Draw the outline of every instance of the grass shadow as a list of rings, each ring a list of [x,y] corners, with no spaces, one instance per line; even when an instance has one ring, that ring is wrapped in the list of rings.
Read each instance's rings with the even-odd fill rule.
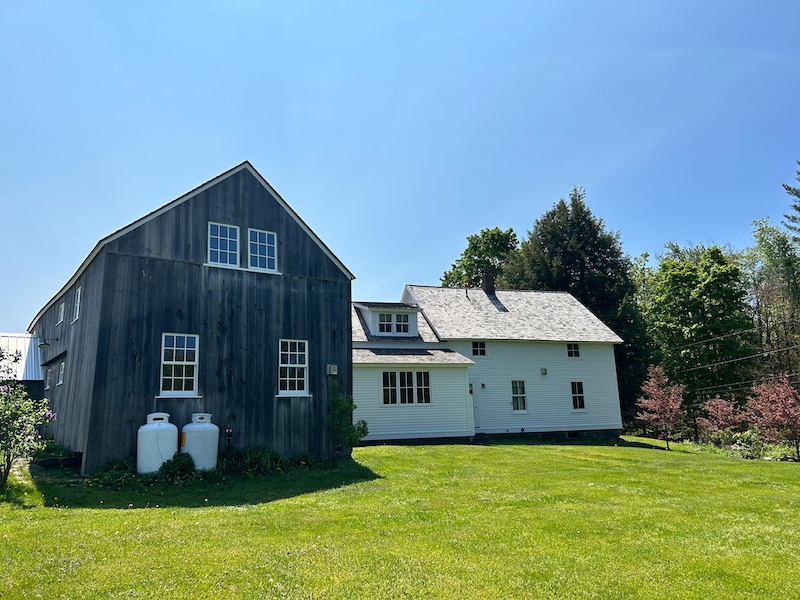
[[[325,463],[308,470],[296,469],[286,473],[260,477],[241,475],[229,476],[213,473],[205,474],[202,479],[186,481],[176,484],[160,482],[144,484],[135,478],[119,489],[93,487],[73,469],[65,468],[46,469],[35,465],[30,465],[30,473],[36,492],[46,506],[63,508],[130,509],[179,507],[184,508],[196,508],[212,506],[235,506],[259,504],[348,486],[380,479],[380,475],[352,460],[343,460],[336,463]]]
[[[487,436],[482,440],[474,442],[486,445],[501,445],[572,446],[595,447],[618,447],[665,450],[664,442],[660,440],[627,436],[619,436],[611,438],[587,438],[571,439],[560,436],[549,437],[538,434],[498,434]],[[636,439],[625,439],[632,437]]]

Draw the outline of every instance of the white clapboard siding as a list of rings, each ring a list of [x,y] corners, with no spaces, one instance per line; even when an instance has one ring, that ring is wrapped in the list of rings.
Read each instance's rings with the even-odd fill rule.
[[[476,433],[567,431],[622,429],[613,347],[611,343],[581,343],[579,358],[567,357],[567,343],[486,340],[486,356],[473,356],[471,341],[453,341],[448,344],[452,349],[474,360],[476,365],[469,367],[469,379],[473,386],[475,409],[474,421]],[[511,380],[525,380],[527,408],[524,412],[512,411]],[[571,381],[583,381],[585,410],[573,410],[571,387]]]
[[[474,432],[473,421],[473,408],[469,400],[467,370],[465,366],[421,366],[417,365],[365,366],[354,364],[353,375],[353,397],[357,407],[353,415],[354,420],[364,419],[368,424],[369,434],[364,441],[472,436]],[[431,404],[395,405],[383,405],[382,372],[388,370],[430,371]]]

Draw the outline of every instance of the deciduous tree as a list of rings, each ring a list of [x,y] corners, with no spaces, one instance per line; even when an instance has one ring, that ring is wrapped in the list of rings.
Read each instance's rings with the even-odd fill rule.
[[[797,458],[800,462],[800,394],[790,383],[788,377],[784,376],[781,380],[761,384],[753,386],[753,394],[748,398],[746,408],[748,421],[752,424],[763,438],[771,442],[787,442],[794,447]]]
[[[637,400],[637,405],[640,410],[636,418],[652,426],[665,439],[667,451],[669,448],[669,440],[685,417],[686,413],[682,407],[683,399],[683,386],[671,384],[660,366],[651,366],[648,370],[648,376],[642,388],[643,396]]]
[[[496,277],[502,274],[504,264],[508,256],[516,250],[518,241],[516,235],[511,228],[504,231],[496,227],[491,229],[484,229],[478,234],[467,236],[467,247],[449,270],[445,272],[441,278],[442,285],[448,287],[480,286],[485,273],[491,273]]]

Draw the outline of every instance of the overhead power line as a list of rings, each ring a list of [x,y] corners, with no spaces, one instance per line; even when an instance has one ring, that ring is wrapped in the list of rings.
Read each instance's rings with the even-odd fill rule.
[[[698,370],[706,368],[710,368],[738,362],[740,362],[754,358],[762,357],[798,348],[800,348],[800,345],[795,345],[789,347],[763,352],[718,362],[692,367],[679,371],[679,373],[684,373]]]
[[[740,330],[717,336],[693,342],[673,348],[668,351],[670,353],[695,346],[731,337],[764,329],[764,325],[746,329]],[[771,326],[775,327],[782,324],[800,320],[800,316],[791,317],[791,318],[776,322]]]

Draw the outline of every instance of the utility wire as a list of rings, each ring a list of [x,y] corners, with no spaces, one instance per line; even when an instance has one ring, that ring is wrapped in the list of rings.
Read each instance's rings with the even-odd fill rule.
[[[791,379],[791,378],[800,376],[800,372],[796,372],[783,375],[771,375],[748,381],[741,381],[695,389],[693,390],[686,390],[692,393],[700,393],[707,392],[709,393],[725,391],[732,391],[724,389],[726,388],[745,385],[750,387],[754,384],[770,380],[779,379],[785,376]],[[749,389],[748,387],[740,389]]]
[[[679,373],[683,373],[702,369],[715,367],[760,357],[762,357],[793,349],[800,348],[800,345],[795,345],[789,347],[763,352],[718,362],[693,367],[681,370]]]
[[[698,345],[742,334],[760,330],[764,328],[763,325],[747,329],[735,331],[730,333],[701,340],[673,348],[668,351],[670,353]],[[776,322],[772,325],[775,327],[781,324],[793,322],[799,320],[800,316],[798,316]]]

